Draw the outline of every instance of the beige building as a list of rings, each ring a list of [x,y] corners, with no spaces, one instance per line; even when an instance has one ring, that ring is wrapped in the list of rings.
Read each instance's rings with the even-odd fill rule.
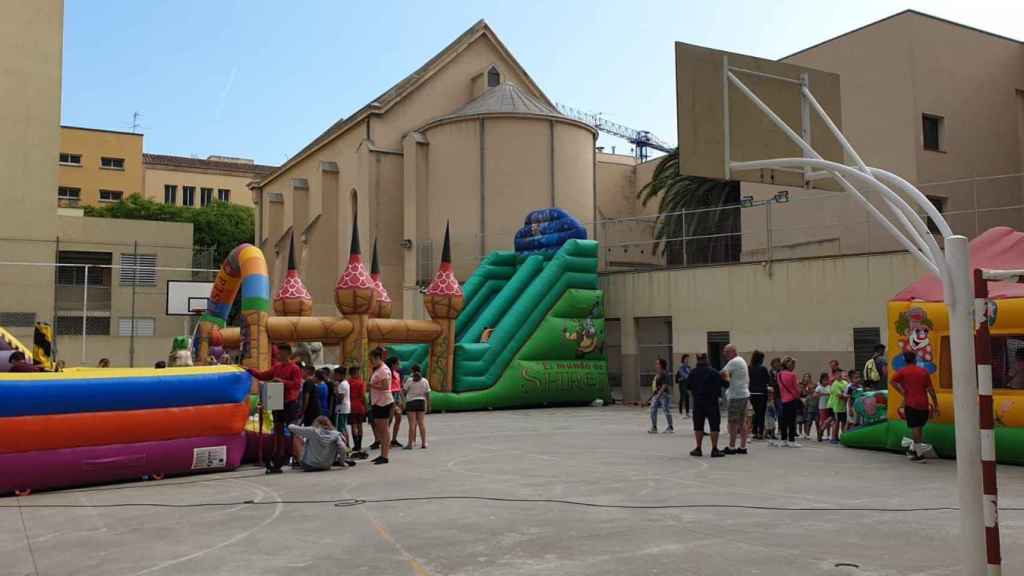
[[[142,162],[143,134],[67,126],[60,126],[60,150],[58,158],[58,187],[57,192],[58,206],[72,208],[86,205],[97,206],[108,203],[116,203],[133,194],[140,194],[143,189],[143,169]]]
[[[841,193],[743,182],[740,193],[754,206],[740,208],[742,247],[737,263],[690,269],[625,272],[626,268],[664,267],[662,258],[637,252],[652,237],[655,206],[641,207],[635,196],[654,170],[623,157],[608,159],[601,155],[598,174],[598,208],[602,218],[629,218],[600,226],[609,272],[604,279],[608,303],[610,367],[626,399],[639,400],[656,357],[677,360],[683,352],[709,351],[714,356],[727,341],[734,341],[744,355],[757,348],[770,356],[794,354],[800,371],[817,372],[833,357],[845,368],[859,367],[875,342],[885,340],[885,302],[925,271],[853,198]],[[1024,227],[1024,43],[913,11],[905,11],[788,56],[783,61],[839,74],[842,99],[841,126],[866,163],[893,171],[915,184],[944,212],[955,232],[973,237],[993,226]],[[764,202],[782,191],[788,192],[788,203]]]
[[[446,221],[451,223],[454,265],[458,278],[465,280],[485,254],[498,249],[512,250],[514,235],[530,210],[560,206],[585,223],[595,220],[595,130],[560,114],[487,24],[481,20],[420,68],[362,108],[338,121],[253,189],[258,209],[258,243],[268,258],[274,286],[285,271],[289,239],[295,237],[301,270],[315,301],[316,314],[334,314],[333,289],[348,253],[348,240],[354,216],[359,222],[364,248],[379,240],[383,282],[395,301],[395,315],[421,316],[419,286],[428,281],[436,268]]]
[[[0,20],[0,173],[0,193],[6,208],[0,215],[4,254],[0,261],[0,324],[31,346],[34,322],[43,320],[54,325],[57,354],[71,365],[93,365],[101,357],[110,358],[114,365],[127,366],[134,355],[135,365],[149,365],[166,356],[171,337],[185,331],[181,318],[165,316],[164,287],[168,279],[192,279],[188,271],[157,271],[155,267],[190,268],[192,261],[192,224],[85,218],[73,204],[102,203],[102,190],[128,194],[142,191],[142,135],[60,126],[63,20],[63,0],[42,0],[11,3]],[[77,188],[78,195],[65,195],[64,207],[57,207],[60,187]],[[83,317],[87,339],[82,347]]]
[[[206,159],[148,153],[141,156],[144,169],[144,196],[149,199],[171,205],[195,207],[205,206],[212,200],[253,207],[249,184],[271,174],[277,167],[257,164],[251,159],[209,155]]]
[[[0,124],[0,191],[6,209],[0,211],[0,234],[4,240],[3,261],[54,262],[53,239],[58,235],[56,222],[58,177],[55,161],[60,149],[61,76],[63,25],[63,0],[41,0],[37,2],[15,2],[5,7],[4,17],[0,19]],[[54,287],[53,269],[43,267],[18,267],[0,264],[3,294],[0,305],[0,322],[17,336],[30,338],[35,320],[52,318]]]

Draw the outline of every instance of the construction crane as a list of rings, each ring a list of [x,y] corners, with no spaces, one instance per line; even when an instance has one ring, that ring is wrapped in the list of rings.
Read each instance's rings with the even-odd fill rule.
[[[560,103],[556,103],[557,110],[564,115],[592,126],[599,131],[614,136],[624,139],[634,146],[634,156],[642,162],[649,158],[649,150],[651,149],[666,153],[672,152],[675,148],[649,131],[645,130],[638,130],[607,120],[599,114],[585,112]]]

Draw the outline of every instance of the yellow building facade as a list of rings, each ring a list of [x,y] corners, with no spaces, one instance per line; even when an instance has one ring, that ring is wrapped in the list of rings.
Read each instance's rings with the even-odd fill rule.
[[[143,169],[142,162],[143,134],[67,126],[60,126],[60,150],[57,158],[58,170],[57,200],[60,207],[97,206],[109,203],[115,203],[133,194],[141,194],[143,189]]]
[[[144,178],[144,196],[150,200],[176,206],[201,207],[213,200],[251,207],[253,203],[249,185],[273,172],[277,167],[258,164],[248,159],[219,156],[209,156],[205,159],[159,154],[143,154]]]

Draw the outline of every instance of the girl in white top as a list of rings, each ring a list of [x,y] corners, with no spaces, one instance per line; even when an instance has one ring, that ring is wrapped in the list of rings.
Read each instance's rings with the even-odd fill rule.
[[[829,426],[831,422],[831,412],[828,408],[828,403],[830,390],[828,373],[822,372],[819,377],[819,383],[815,388],[812,397],[812,401],[817,398],[818,406],[817,442],[823,442],[823,432],[829,430]]]
[[[408,442],[404,448],[408,450],[412,449],[416,439],[417,428],[421,438],[421,448],[425,449],[428,447],[425,417],[430,408],[430,389],[429,382],[421,375],[421,369],[419,365],[412,365],[411,374],[402,385],[405,396],[405,411],[408,417],[409,431]]]

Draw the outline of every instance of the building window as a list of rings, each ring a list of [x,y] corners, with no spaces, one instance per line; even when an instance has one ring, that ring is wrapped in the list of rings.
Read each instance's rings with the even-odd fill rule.
[[[156,286],[157,278],[157,256],[154,254],[120,254],[119,283],[122,286],[128,286],[151,287]]]
[[[175,205],[177,196],[177,185],[164,185],[164,203],[170,205]]]
[[[62,153],[59,154],[59,163],[63,165],[74,166],[81,166],[81,154]]]
[[[77,207],[80,201],[81,189],[76,187],[66,187],[62,186],[58,188],[58,205],[62,207]]]
[[[230,202],[230,189],[218,189],[218,201],[228,203],[226,202]]]
[[[118,325],[118,336],[131,336],[133,331],[133,325],[134,323],[134,336],[150,337],[155,335],[155,318],[142,318],[136,317],[133,322],[131,318],[120,318]]]
[[[182,206],[194,206],[195,202],[195,186],[182,186]]]
[[[56,320],[55,334],[60,335],[82,335],[82,315],[77,316],[58,316]],[[86,335],[110,335],[110,316],[87,316],[85,324]]]
[[[124,170],[124,158],[101,157],[101,168],[107,169],[118,170]]]
[[[927,198],[937,210],[941,214],[945,212],[945,210],[947,199],[943,197],[933,196],[927,196]],[[939,234],[941,233],[938,227],[930,217],[926,217],[928,231],[934,234]]]
[[[201,194],[200,205],[203,207],[208,206],[212,200],[213,192],[213,188],[206,188],[204,187],[200,189]]]
[[[500,83],[500,74],[496,67],[492,66],[488,69],[487,76],[487,84],[488,88],[492,88],[498,86]]]
[[[36,314],[33,312],[0,312],[0,325],[8,327],[18,327],[33,328],[36,320]]]
[[[119,202],[123,200],[123,191],[104,190],[102,188],[99,192],[99,201],[103,203],[114,203]]]
[[[944,118],[939,116],[923,114],[923,146],[925,150],[936,151],[944,151],[943,141],[944,137]]]
[[[82,286],[88,280],[88,286],[109,286],[109,267],[112,263],[112,254],[107,252],[68,251],[61,250],[58,254],[58,266],[56,270],[56,283],[60,286]],[[86,268],[88,264],[88,279],[86,279]]]

